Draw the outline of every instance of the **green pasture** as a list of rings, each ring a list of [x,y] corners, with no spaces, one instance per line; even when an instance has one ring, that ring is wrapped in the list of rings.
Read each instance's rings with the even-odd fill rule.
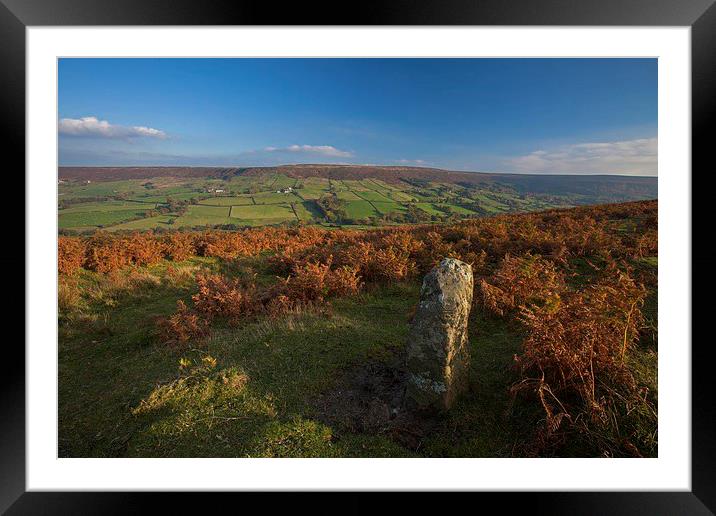
[[[60,193],[63,193],[67,198],[76,197],[101,197],[146,190],[141,185],[147,180],[125,180],[123,181],[94,182],[88,183],[78,182],[62,183],[58,185]]]
[[[389,202],[375,201],[372,203],[378,211],[382,214],[387,214],[393,212],[404,212],[408,209],[403,205],[399,204],[395,202]]]
[[[363,199],[369,201],[386,202],[393,202],[387,195],[371,190],[363,190],[357,192],[358,196]]]
[[[237,219],[245,219],[249,220],[262,219],[270,219],[274,221],[289,220],[296,218],[289,204],[264,204],[266,205],[244,206],[232,206],[230,216],[235,223]]]
[[[253,205],[252,196],[248,194],[244,194],[246,195],[242,195],[227,197],[220,196],[204,199],[198,202],[201,205],[215,205],[222,206],[245,205]]]
[[[322,197],[328,193],[328,188],[324,189],[317,187],[305,187],[296,191],[296,195],[304,200],[314,200],[318,199]]]
[[[142,217],[147,210],[136,209],[126,209],[87,211],[60,212],[58,218],[59,229],[85,228],[107,226],[120,223],[134,217]]]
[[[229,213],[230,207],[218,207],[198,205],[189,206],[185,214],[178,217],[175,222],[175,226],[179,227],[184,226],[197,226],[212,225],[229,224],[233,222],[229,217]]]
[[[156,207],[157,203],[152,202],[148,203],[140,203],[128,201],[105,201],[101,202],[94,202],[73,204],[66,208],[59,211],[60,216],[72,213],[85,212],[104,212],[129,210],[134,211],[151,209]]]
[[[359,201],[349,201],[346,203],[345,210],[348,217],[354,219],[358,219],[365,218],[373,216],[378,216],[379,214],[368,201],[361,200]]]
[[[444,213],[437,209],[435,207],[432,203],[420,202],[415,203],[416,207],[424,211],[430,215],[434,215],[439,216],[444,215]]]
[[[294,202],[298,202],[302,200],[292,193],[261,192],[253,195],[256,204],[284,204]]]
[[[361,198],[354,193],[354,192],[346,190],[342,190],[344,191],[340,191],[336,194],[339,199],[347,201],[361,201]]]
[[[321,214],[320,210],[316,207],[315,203],[310,201],[304,201],[302,202],[297,202],[293,204],[294,208],[299,219],[304,222],[309,222],[321,219]]]
[[[278,175],[275,179],[273,186],[274,189],[281,189],[291,187],[295,187],[297,182],[297,178],[293,178],[283,175]]]
[[[461,206],[451,204],[447,204],[444,206],[448,207],[451,212],[460,215],[473,215],[476,213],[473,211],[468,209]]]
[[[109,231],[141,231],[150,230],[158,228],[166,228],[181,227],[178,224],[175,226],[169,222],[173,220],[175,225],[177,217],[174,215],[157,215],[159,216],[145,218],[137,220],[122,223],[106,228]]]

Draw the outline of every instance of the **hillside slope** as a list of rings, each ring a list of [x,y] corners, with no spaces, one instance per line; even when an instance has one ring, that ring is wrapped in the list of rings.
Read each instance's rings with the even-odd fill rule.
[[[431,182],[451,183],[466,186],[487,187],[503,186],[524,194],[529,193],[560,195],[585,195],[606,202],[651,199],[657,198],[657,177],[647,177],[596,175],[551,175],[507,174],[453,171],[432,168],[385,166],[301,164],[272,167],[229,168],[225,167],[59,167],[59,180],[70,180],[111,181],[163,177],[198,178],[216,178],[229,179],[235,176],[258,176],[279,174],[295,178],[307,178],[312,177],[344,180],[377,179],[390,183],[406,182],[410,183]]]

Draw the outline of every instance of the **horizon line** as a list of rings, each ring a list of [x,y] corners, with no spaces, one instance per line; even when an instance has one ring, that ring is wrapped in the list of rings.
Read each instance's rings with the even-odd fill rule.
[[[233,168],[242,169],[272,168],[306,166],[327,167],[354,167],[393,168],[432,170],[454,173],[524,176],[536,176],[540,177],[551,176],[561,177],[568,176],[587,176],[592,177],[596,176],[615,177],[658,178],[658,175],[639,175],[595,173],[540,173],[504,172],[468,170],[458,170],[433,167],[402,165],[353,164],[339,163],[288,163],[277,165],[252,165],[248,166],[238,165],[62,165],[58,164],[58,168],[128,168],[178,168],[229,169]]]

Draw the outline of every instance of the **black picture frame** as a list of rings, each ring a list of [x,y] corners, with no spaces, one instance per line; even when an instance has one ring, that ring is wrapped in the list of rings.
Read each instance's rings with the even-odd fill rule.
[[[716,7],[713,0],[441,0],[400,0],[339,6],[336,2],[286,3],[279,8],[270,2],[248,1],[193,2],[186,0],[0,0],[0,92],[6,148],[5,161],[16,171],[25,168],[25,31],[28,26],[97,25],[449,25],[691,26],[692,63],[692,171],[692,209],[692,277],[696,265],[701,273],[693,293],[707,293],[713,283],[707,267],[712,261],[706,253],[698,253],[710,239],[707,188],[693,189],[693,179],[713,171],[709,133],[716,109]],[[716,509],[716,405],[712,398],[716,390],[710,338],[697,339],[692,322],[692,492],[546,493],[484,493],[479,503],[491,502],[512,508],[516,505],[537,514],[713,514]],[[74,514],[97,513],[111,514],[149,508],[150,493],[25,493],[25,357],[16,340],[6,338],[3,370],[0,376],[0,510],[9,514],[62,513]],[[366,512],[382,502],[375,493],[350,502],[340,501],[340,512]],[[313,506],[313,512],[337,512],[330,502],[310,500],[300,493],[283,500],[294,507]],[[11,257],[2,257],[5,267],[32,273],[25,266],[24,246],[17,244]],[[163,512],[188,509],[184,495],[160,494]],[[227,503],[226,495],[205,497],[202,513]],[[692,321],[710,310],[708,298],[700,304],[693,296]],[[422,494],[403,496],[403,503],[426,508],[426,500]],[[16,242],[25,241],[18,224],[6,230]],[[17,284],[15,297],[25,289]],[[245,500],[255,496],[243,493]],[[15,302],[16,310],[25,305]]]

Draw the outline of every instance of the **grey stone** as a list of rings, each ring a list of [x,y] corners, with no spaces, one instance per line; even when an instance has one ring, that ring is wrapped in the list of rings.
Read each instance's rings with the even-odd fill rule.
[[[470,358],[468,340],[468,321],[473,295],[473,278],[471,265],[455,259],[447,258],[425,276],[421,289],[420,300],[411,324],[407,345],[406,369],[408,374],[405,399],[406,407],[413,410],[442,411],[449,409],[454,403],[458,395],[467,388]]]

